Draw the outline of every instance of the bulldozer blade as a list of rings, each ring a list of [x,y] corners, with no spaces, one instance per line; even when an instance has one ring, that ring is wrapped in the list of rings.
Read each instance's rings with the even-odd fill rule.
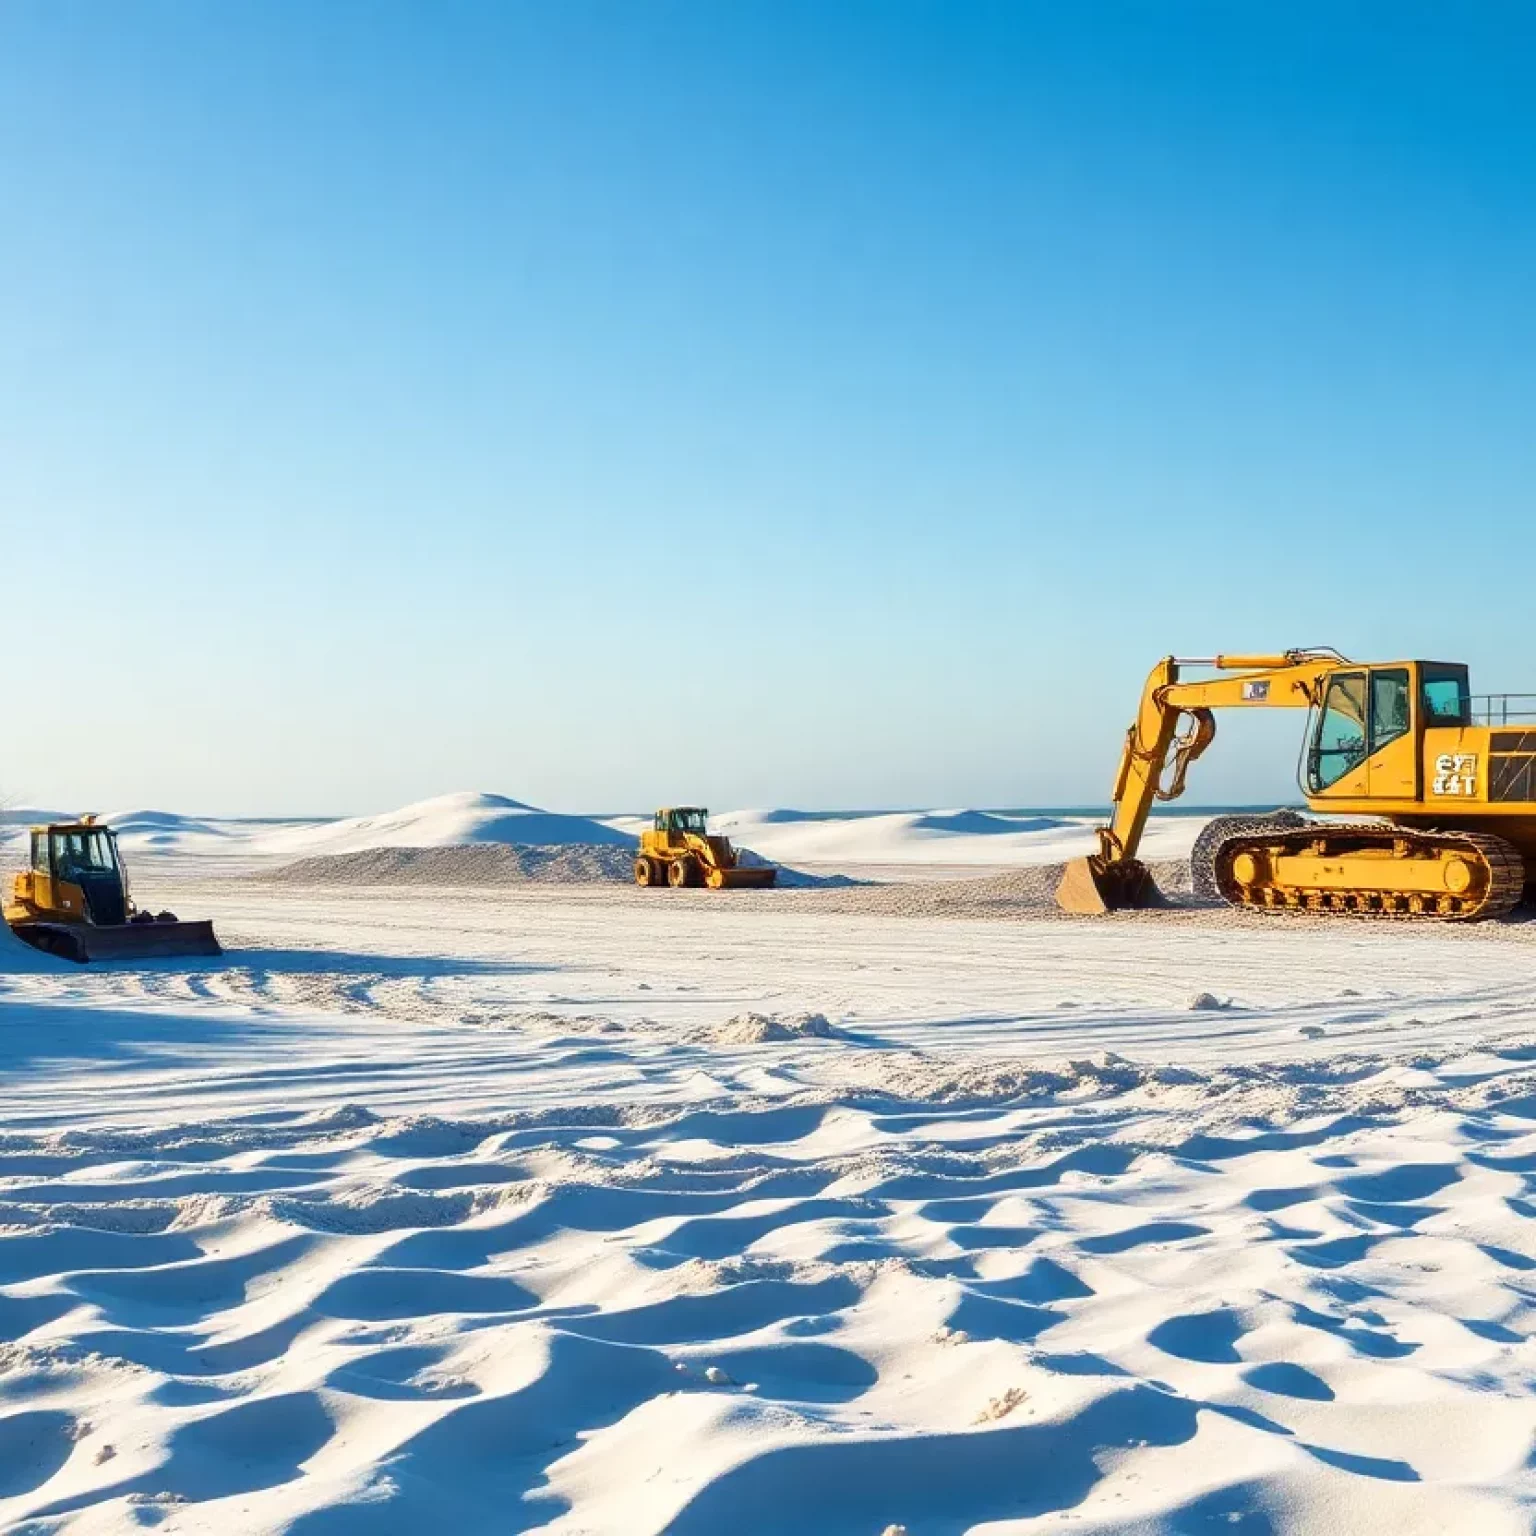
[[[130,961],[188,956],[215,956],[223,954],[210,921],[133,923],[105,926],[41,922],[23,922],[12,925],[16,936],[39,950],[78,963]]]
[[[1057,905],[1065,912],[1081,915],[1099,915],[1119,910],[1161,905],[1162,898],[1146,866],[1135,860],[1105,866],[1093,858],[1080,858],[1067,862],[1056,892]]]

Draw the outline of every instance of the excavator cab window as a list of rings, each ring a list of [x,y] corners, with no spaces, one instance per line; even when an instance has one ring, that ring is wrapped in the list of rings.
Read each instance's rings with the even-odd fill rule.
[[[1426,664],[1421,669],[1421,687],[1426,723],[1432,726],[1467,726],[1470,722],[1470,684],[1467,669],[1461,666]]]
[[[673,831],[703,835],[707,832],[706,812],[690,809],[673,812]]]
[[[1367,679],[1365,673],[1339,673],[1331,677],[1317,721],[1308,763],[1308,788],[1313,794],[1327,789],[1360,764],[1367,755]]]
[[[1407,734],[1411,727],[1410,706],[1411,692],[1409,671],[1404,668],[1374,670],[1371,675],[1370,751],[1374,753],[1391,742]]]
[[[35,872],[46,876],[51,874],[52,867],[49,854],[49,836],[47,832],[33,832],[31,836],[32,848],[32,867]]]

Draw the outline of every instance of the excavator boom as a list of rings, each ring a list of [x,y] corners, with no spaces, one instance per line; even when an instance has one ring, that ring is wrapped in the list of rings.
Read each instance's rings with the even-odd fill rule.
[[[1068,863],[1057,891],[1058,905],[1069,912],[1087,915],[1157,904],[1161,897],[1147,868],[1137,857],[1149,815],[1156,801],[1177,799],[1183,792],[1188,770],[1215,739],[1215,708],[1311,707],[1318,699],[1323,679],[1344,660],[1332,650],[1297,650],[1279,654],[1220,655],[1197,659],[1163,658],[1148,675],[1135,721],[1127,732],[1113,789],[1111,822],[1098,829],[1099,852]],[[1211,668],[1228,675],[1188,682],[1181,681],[1181,668]],[[1187,715],[1191,723],[1184,735],[1179,734],[1180,718]]]

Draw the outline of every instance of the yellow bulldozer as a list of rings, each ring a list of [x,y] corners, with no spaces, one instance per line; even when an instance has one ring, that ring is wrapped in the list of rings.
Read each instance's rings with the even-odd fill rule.
[[[708,812],[701,807],[662,808],[655,813],[653,827],[642,832],[634,866],[635,883],[643,888],[666,884],[675,888],[702,885],[712,889],[772,886],[778,873],[773,866],[744,864],[729,839],[708,832]]]
[[[114,832],[88,815],[76,821],[31,828],[29,868],[14,877],[10,900],[3,912],[5,921],[18,937],[40,950],[76,962],[222,954],[210,921],[182,922],[172,912],[149,913],[134,905]]]
[[[1057,892],[1058,904],[1071,913],[1093,913],[1159,904],[1160,896],[1137,853],[1153,803],[1179,798],[1192,763],[1212,744],[1217,708],[1304,708],[1311,713],[1301,760],[1301,786],[1311,812],[1339,820],[1310,820],[1292,812],[1217,818],[1200,833],[1191,857],[1194,890],[1246,909],[1395,919],[1464,921],[1504,917],[1519,903],[1536,864],[1536,695],[1471,695],[1468,669],[1464,664],[1421,661],[1354,663],[1332,650],[1310,649],[1274,654],[1160,660],[1147,679],[1136,720],[1128,731],[1113,791],[1111,823],[1098,829],[1098,853],[1068,864]],[[1186,681],[1186,667],[1217,672]]]

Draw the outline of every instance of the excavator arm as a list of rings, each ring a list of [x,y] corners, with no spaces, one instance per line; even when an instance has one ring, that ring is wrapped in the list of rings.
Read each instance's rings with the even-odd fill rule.
[[[1194,660],[1165,657],[1149,673],[1135,721],[1127,733],[1113,790],[1111,821],[1097,830],[1099,852],[1068,864],[1057,892],[1058,903],[1069,912],[1094,913],[1147,905],[1158,897],[1149,873],[1136,856],[1154,802],[1177,799],[1184,791],[1188,769],[1214,740],[1216,708],[1310,707],[1320,698],[1324,680],[1344,659],[1331,650],[1296,650],[1277,655],[1224,655]],[[1180,680],[1183,667],[1213,668],[1229,675],[1186,682]]]

